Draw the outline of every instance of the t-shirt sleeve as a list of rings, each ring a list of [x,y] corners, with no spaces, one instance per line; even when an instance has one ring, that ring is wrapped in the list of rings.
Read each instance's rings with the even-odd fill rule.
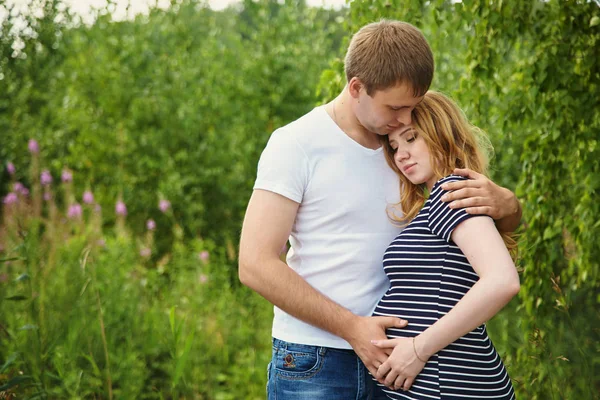
[[[441,184],[468,179],[460,176],[449,176],[437,182],[432,189],[429,199],[429,218],[428,223],[429,227],[434,234],[442,238],[447,242],[451,242],[451,235],[454,229],[462,222],[468,219],[479,215],[468,214],[464,208],[456,209],[451,209],[448,203],[442,201],[441,198],[444,194],[451,192],[441,188]]]
[[[270,191],[279,194],[296,202],[301,203],[309,177],[309,167],[308,160],[304,151],[289,131],[281,128],[273,132],[266,146],[261,155],[258,165],[257,178],[254,185],[254,189],[260,189]]]

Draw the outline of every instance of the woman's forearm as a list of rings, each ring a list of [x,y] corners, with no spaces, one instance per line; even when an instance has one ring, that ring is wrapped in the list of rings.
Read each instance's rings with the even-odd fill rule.
[[[439,351],[488,320],[504,307],[519,291],[519,281],[513,277],[509,278],[501,276],[493,275],[480,279],[450,311],[415,339],[415,344],[419,355],[423,357],[429,357]]]

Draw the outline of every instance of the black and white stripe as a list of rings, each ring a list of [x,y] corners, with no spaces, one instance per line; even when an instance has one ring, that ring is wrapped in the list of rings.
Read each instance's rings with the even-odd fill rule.
[[[450,175],[437,182],[424,206],[415,218],[389,246],[384,254],[383,267],[392,285],[377,306],[373,315],[400,317],[409,321],[409,325],[402,329],[389,329],[387,333],[389,338],[417,336],[452,309],[456,304],[477,281],[478,277],[461,250],[451,240],[451,233],[461,222],[471,217],[464,209],[452,210],[440,198],[446,192],[440,188],[443,183],[466,179],[458,176]],[[390,399],[434,399],[488,399],[509,400],[515,398],[513,387],[502,362],[489,338],[484,324],[460,338],[430,358],[409,391],[392,391],[380,385]]]

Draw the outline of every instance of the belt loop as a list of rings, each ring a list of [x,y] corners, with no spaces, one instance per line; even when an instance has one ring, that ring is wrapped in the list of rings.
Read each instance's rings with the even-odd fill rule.
[[[326,353],[326,349],[328,348],[324,347],[319,347],[319,354],[320,356],[324,356]]]

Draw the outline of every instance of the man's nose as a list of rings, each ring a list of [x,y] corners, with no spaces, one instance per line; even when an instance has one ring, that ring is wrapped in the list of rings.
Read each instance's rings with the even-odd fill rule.
[[[403,125],[407,125],[411,124],[411,110],[409,110],[401,109],[397,117],[397,121],[401,124]]]

